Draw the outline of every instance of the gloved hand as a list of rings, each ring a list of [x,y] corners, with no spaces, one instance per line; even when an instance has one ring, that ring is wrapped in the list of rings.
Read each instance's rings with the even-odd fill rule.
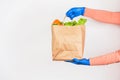
[[[90,65],[90,63],[89,59],[84,58],[82,59],[73,58],[72,60],[68,60],[65,62],[68,62],[79,65]]]
[[[75,17],[82,15],[84,15],[85,9],[85,7],[75,7],[73,8],[72,8],[66,12],[66,16],[70,18],[71,20]]]

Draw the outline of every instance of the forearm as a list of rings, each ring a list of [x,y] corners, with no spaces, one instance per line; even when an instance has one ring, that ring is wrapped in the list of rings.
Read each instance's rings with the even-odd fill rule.
[[[90,64],[91,66],[98,65],[103,65],[115,63],[120,62],[120,50],[110,53],[108,53],[108,54],[96,57],[92,58],[90,58]]]
[[[89,17],[98,21],[104,22],[107,23],[116,24],[120,25],[120,12],[112,12],[101,10],[89,9],[91,8],[86,8],[85,11],[84,16]]]

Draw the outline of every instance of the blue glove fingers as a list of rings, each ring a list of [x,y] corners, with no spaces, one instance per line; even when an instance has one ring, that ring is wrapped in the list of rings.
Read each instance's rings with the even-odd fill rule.
[[[66,16],[70,18],[72,20],[75,16],[74,12],[72,11],[68,11],[66,14]]]
[[[73,7],[75,8],[71,8],[71,9],[67,11],[66,16],[70,18],[71,20],[75,17],[79,16],[80,15],[84,15],[85,9],[85,7]]]
[[[73,60],[67,60],[64,62],[69,62],[74,64],[78,64],[79,62],[80,61],[76,58],[71,59]]]
[[[67,60],[64,62],[73,62],[73,60]]]
[[[73,58],[73,62],[79,62],[79,59],[75,58]]]
[[[72,60],[68,60],[65,62],[68,62],[79,65],[81,64],[82,65],[90,65],[90,63],[89,59],[84,58],[82,59],[73,58]]]
[[[90,63],[89,59],[84,58],[82,59],[73,58],[71,61],[71,63],[78,64],[86,65],[90,65]]]

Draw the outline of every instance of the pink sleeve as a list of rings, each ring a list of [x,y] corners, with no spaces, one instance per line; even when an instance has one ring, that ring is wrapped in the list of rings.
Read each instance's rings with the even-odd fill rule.
[[[98,21],[99,21],[107,23],[116,24],[120,25],[120,12],[111,12],[102,10],[98,10],[86,8],[85,11],[85,12],[84,16],[89,17]]]
[[[109,64],[116,63],[120,62],[120,50],[114,52],[112,52],[105,55],[100,56],[96,57],[90,59],[90,64],[91,66],[98,65],[104,65]]]

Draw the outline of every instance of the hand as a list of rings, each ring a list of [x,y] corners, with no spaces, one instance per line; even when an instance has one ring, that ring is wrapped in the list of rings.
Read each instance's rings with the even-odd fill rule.
[[[90,65],[90,63],[89,59],[84,58],[82,59],[73,58],[72,60],[68,60],[65,62],[68,62],[79,65]]]
[[[75,17],[82,15],[84,15],[85,9],[85,7],[75,7],[73,8],[72,8],[66,12],[66,16],[70,18],[71,20]]]

